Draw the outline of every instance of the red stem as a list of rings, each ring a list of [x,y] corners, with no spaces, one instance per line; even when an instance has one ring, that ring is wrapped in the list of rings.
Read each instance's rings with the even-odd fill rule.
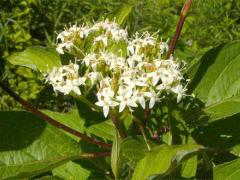
[[[175,33],[171,41],[169,46],[169,50],[166,57],[168,60],[173,53],[175,48],[181,32],[185,19],[190,9],[192,2],[192,0],[186,0],[186,1],[181,11],[180,17],[177,25]],[[151,109],[146,108],[144,111],[144,124],[143,124],[144,126],[151,112]]]
[[[92,144],[95,144],[102,147],[109,148],[113,145],[109,144],[97,140],[75,130],[57,121],[43,113],[34,107],[26,101],[23,99],[12,90],[8,87],[2,82],[0,82],[0,86],[12,97],[22,105],[25,109],[39,117],[43,120],[56,127],[61,129],[65,131],[82,139],[83,140],[88,142]]]
[[[183,25],[185,21],[185,19],[190,9],[192,2],[192,0],[186,0],[186,1],[182,9],[178,23],[176,29],[175,34],[172,39],[169,46],[169,50],[167,54],[167,58],[168,60],[173,53],[175,48],[181,32]]]
[[[80,155],[81,157],[88,158],[95,158],[106,157],[111,156],[111,152],[99,152],[97,153],[84,153]]]

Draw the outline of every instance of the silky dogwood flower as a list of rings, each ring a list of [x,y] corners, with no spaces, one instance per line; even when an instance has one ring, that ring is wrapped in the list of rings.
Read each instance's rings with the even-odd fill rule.
[[[105,117],[107,117],[107,116],[109,112],[110,108],[112,108],[119,105],[119,103],[115,101],[114,102],[113,96],[114,98],[114,93],[110,87],[107,87],[102,89],[97,93],[98,101],[98,102],[94,103],[97,105],[103,107],[103,112]]]
[[[149,98],[150,99],[149,106],[150,109],[154,107],[152,106],[154,106],[156,102],[160,100],[158,97],[159,96],[158,93],[157,93],[152,89],[151,88],[149,92],[145,92],[145,96]]]
[[[79,86],[84,85],[86,78],[84,77],[79,77],[78,71],[79,69],[79,65],[77,64],[70,63],[69,65],[65,65],[57,69],[58,68],[55,68],[50,72],[46,75],[46,81],[50,83],[55,91],[58,91],[66,95],[72,92],[76,93],[77,95],[81,95],[81,92]]]
[[[119,88],[118,95],[117,94],[116,98],[119,102],[120,103],[119,106],[119,112],[122,112],[127,105],[130,109],[131,111],[131,107],[137,107],[136,101],[135,100],[133,96],[133,92],[131,88],[126,88],[122,86]]]
[[[135,99],[137,103],[138,101],[144,110],[146,106],[146,102],[144,92],[142,92],[139,90],[135,90],[133,96]]]
[[[156,103],[163,99],[168,94],[175,94],[179,103],[183,96],[187,96],[186,91],[185,80],[182,74],[182,63],[172,56],[168,59],[165,59],[165,54],[168,50],[168,44],[159,39],[156,35],[152,35],[148,32],[134,34],[133,38],[129,38],[126,30],[121,28],[117,23],[106,20],[95,23],[94,25],[78,26],[75,25],[58,34],[57,38],[58,44],[56,50],[61,54],[67,52],[78,57],[79,60],[74,63],[57,68],[53,68],[46,76],[46,80],[53,86],[54,90],[66,94],[74,93],[81,96],[80,88],[83,86],[91,86],[85,89],[92,89],[96,91],[97,100],[95,104],[102,108],[104,116],[107,117],[111,110],[122,112],[126,109],[133,111],[139,107],[144,109],[148,108],[153,109]],[[119,47],[117,46],[119,41],[123,42]]]

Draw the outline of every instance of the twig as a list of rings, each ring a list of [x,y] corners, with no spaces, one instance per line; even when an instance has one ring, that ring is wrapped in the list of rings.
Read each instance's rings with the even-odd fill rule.
[[[169,50],[167,54],[167,58],[168,60],[173,53],[176,46],[176,44],[179,38],[183,25],[185,21],[185,19],[188,13],[192,3],[192,0],[186,0],[186,1],[182,9],[178,23],[176,29],[175,34],[172,39],[169,46]]]
[[[145,131],[144,127],[141,123],[140,125],[140,131],[142,132],[144,140],[146,144],[149,151],[151,150],[151,146],[149,145]]]
[[[8,87],[2,82],[0,82],[0,86],[12,97],[22,105],[25,109],[41,118],[43,120],[54,126],[63,130],[71,134],[81,138],[83,140],[89,142],[89,143],[98,145],[102,147],[110,148],[112,145],[97,140],[88,136],[73,129],[57,121],[43,113],[34,107],[26,101],[23,99],[12,90]]]
[[[120,137],[123,139],[127,137],[126,131],[124,126],[123,124],[116,115],[112,112],[111,113],[110,111],[109,116],[111,119],[115,127],[119,133]]]
[[[86,153],[80,154],[80,157],[87,158],[98,158],[111,156],[111,152],[100,152],[96,153]]]
[[[132,114],[133,121],[137,123],[139,125],[141,133],[142,133],[144,140],[149,151],[151,150],[151,146],[149,145],[145,131],[143,123],[139,122],[141,121],[139,120],[133,115]]]
[[[145,126],[147,122],[147,120],[151,112],[151,111],[147,106],[144,110],[143,124]]]
[[[168,60],[173,53],[176,46],[176,44],[179,38],[183,25],[185,21],[185,19],[188,13],[192,3],[192,0],[186,0],[186,1],[181,11],[180,17],[177,25],[175,33],[171,41],[169,46],[169,50],[166,57]],[[151,110],[146,108],[144,111],[144,119],[145,123],[148,117],[151,112]]]
[[[169,144],[172,145],[173,145],[173,141],[174,133],[172,119],[172,104],[170,99],[167,99],[167,104],[168,112],[168,116],[169,130],[171,134],[171,139],[170,137]]]

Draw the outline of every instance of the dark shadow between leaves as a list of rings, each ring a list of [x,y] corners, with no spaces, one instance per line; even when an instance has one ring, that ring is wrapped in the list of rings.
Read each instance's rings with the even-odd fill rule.
[[[228,149],[236,145],[240,144],[240,114],[238,114],[231,117],[212,122],[208,126],[200,127],[193,132],[193,136],[194,138],[197,142],[198,143],[211,148],[222,151],[226,149]]]
[[[91,171],[90,177],[87,179],[96,179],[100,178],[101,179],[105,179],[105,172],[111,172],[109,164],[107,162],[105,157],[100,157],[102,158],[86,158],[74,160],[74,162],[78,164],[82,167]],[[104,152],[107,150],[104,150],[101,148],[95,145],[89,143],[85,141],[80,141],[79,143],[83,152],[92,153],[100,152]]]
[[[88,127],[97,123],[100,123],[106,120],[106,118],[104,118],[103,113],[101,113],[94,111],[88,106],[82,102],[78,100],[76,100],[76,103],[80,117],[84,119],[85,126]]]
[[[25,148],[30,145],[41,135],[45,128],[46,124],[45,122],[30,113],[21,111],[2,111],[4,112],[0,112],[0,152],[2,151],[19,150]]]
[[[225,45],[226,44],[221,44],[221,45],[215,48],[210,50],[201,58],[200,63],[200,64],[197,71],[194,76],[194,77],[191,81],[191,82],[188,87],[189,94],[190,92],[191,94],[200,82],[204,76],[210,66],[215,62],[216,58],[217,57],[219,53]]]

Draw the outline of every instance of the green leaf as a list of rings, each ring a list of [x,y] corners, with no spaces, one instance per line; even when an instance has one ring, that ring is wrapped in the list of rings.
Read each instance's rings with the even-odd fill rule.
[[[45,177],[37,178],[39,180],[63,180],[63,179],[57,176],[43,176]]]
[[[146,179],[150,177],[162,177],[166,175],[172,171],[175,168],[180,165],[185,161],[190,158],[202,149],[203,149],[203,147],[199,145],[178,145],[172,146],[164,145],[160,145],[147,154],[137,165],[132,178],[134,180],[142,179]]]
[[[198,157],[199,156],[195,155],[183,163],[182,167],[181,168],[181,176],[185,178],[191,178],[195,177],[197,169],[198,161]],[[187,138],[187,144],[196,144],[196,143],[192,137],[190,136],[188,137]]]
[[[61,62],[60,58],[55,49],[37,46],[38,47],[31,47],[21,52],[14,53],[7,58],[8,61],[13,64],[16,65],[24,66],[32,69],[36,71],[37,70],[39,70],[43,72],[46,72],[54,67],[58,67],[61,66]]]
[[[215,121],[209,123],[208,126],[204,126],[204,127],[196,129],[195,130],[192,134],[197,143],[202,144],[205,146],[221,150],[228,149],[240,144],[240,137],[239,139],[240,131],[240,115],[238,114],[231,117],[225,118],[227,119],[222,119]]]
[[[87,126],[85,122],[88,121],[90,122],[94,120],[94,116],[88,115],[88,112],[84,111],[84,106],[87,106],[84,104],[82,104],[82,107],[80,115],[78,109],[73,109],[71,112],[65,113],[54,112],[47,110],[42,111],[45,113],[56,120],[76,130],[83,133],[87,133],[89,135],[94,135],[102,138],[105,140],[113,140],[114,134],[114,127],[111,121],[110,120],[106,120],[102,122],[99,120],[97,116],[95,116],[96,120],[96,122]],[[66,134],[70,135],[73,138],[77,140],[78,138],[68,133]],[[91,113],[94,114],[94,112]]]
[[[217,180],[218,179],[231,180],[235,179],[239,179],[240,173],[240,159],[235,159],[237,160],[234,160],[230,162],[219,165],[215,167],[214,166],[213,173],[213,178]]]
[[[193,90],[193,91],[197,98],[206,103],[206,107],[205,111],[211,115],[211,118],[216,119],[227,117],[240,112],[239,94],[240,90],[240,52],[240,41],[221,45],[216,48],[212,49],[205,54],[200,61],[193,65],[188,72],[189,76],[194,76],[188,89]]]
[[[79,144],[71,138],[63,133],[61,131],[54,127],[45,123],[44,121],[33,115],[29,113],[25,112],[17,111],[18,112],[11,111],[13,112],[7,111],[9,112],[0,112],[0,137],[1,141],[0,146],[0,179],[11,178],[25,178],[35,176],[48,171],[68,161],[73,159],[78,158],[81,152]]]
[[[106,120],[106,121],[91,125],[92,126],[87,127],[87,132],[90,132],[88,133],[93,134],[106,140],[108,140],[113,141],[114,137],[114,134],[115,128],[111,120]]]
[[[119,179],[120,171],[120,138],[118,133],[116,130],[116,134],[113,142],[111,154],[111,165],[112,171],[115,177],[115,179]]]
[[[123,140],[123,141],[120,146],[121,146],[120,151],[121,159],[125,162],[131,167],[134,169],[139,161],[143,158],[148,150],[145,142],[142,136],[138,136],[134,137],[129,137]],[[154,144],[150,142],[152,141],[148,141],[151,147],[157,146]]]
[[[130,14],[132,11],[135,5],[136,6],[138,4],[138,0],[132,0],[130,3],[130,1],[126,3],[125,2],[122,6],[114,16],[116,23],[118,23],[120,25],[124,24],[126,22],[127,18]]]
[[[182,166],[181,173],[182,177],[187,178],[191,178],[195,177],[197,168],[197,155],[194,156],[186,161],[187,162],[184,162]]]
[[[83,122],[79,116],[79,115],[76,109],[72,109],[72,111],[65,113],[64,113],[55,112],[47,110],[43,110],[41,111],[59,122],[80,132],[85,132],[84,122]],[[64,131],[64,133],[65,133],[73,138],[73,139],[78,140],[79,140],[79,138],[75,136]]]
[[[240,157],[240,144],[235,146],[231,149],[231,154],[236,155],[234,156]]]
[[[111,121],[112,120],[107,120],[104,117],[102,112],[98,112],[94,111],[88,106],[84,103],[76,99],[75,99],[78,112],[79,116],[84,123],[84,125],[87,129],[87,132],[91,133],[104,139],[105,140],[113,140],[115,135],[115,130],[114,126]]]
[[[64,179],[75,180],[80,178],[81,176],[81,179],[88,179],[88,176],[89,178],[91,172],[88,170],[83,168],[78,164],[71,161],[70,161],[65,164],[58,167],[52,170],[53,174]]]
[[[205,112],[210,116],[210,120],[212,121],[217,120],[219,119],[228,117],[236,114],[240,112],[240,93],[239,95],[231,97],[232,98],[225,99],[218,103],[214,104],[211,105],[205,108],[204,111]]]

